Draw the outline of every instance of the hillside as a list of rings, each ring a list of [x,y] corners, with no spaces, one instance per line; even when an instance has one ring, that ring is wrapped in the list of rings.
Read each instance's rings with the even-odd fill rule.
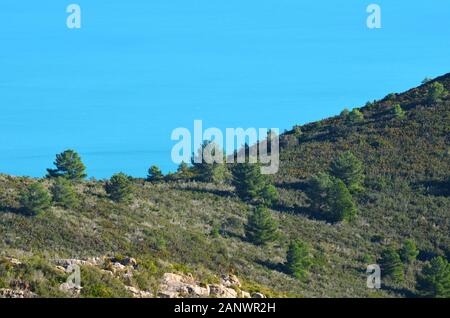
[[[273,179],[282,200],[269,211],[279,224],[281,234],[277,241],[266,246],[257,246],[245,240],[244,225],[253,207],[236,196],[232,186],[188,181],[150,183],[135,178],[133,200],[129,203],[114,203],[105,193],[103,180],[89,180],[76,185],[76,190],[81,203],[75,210],[54,206],[48,211],[37,216],[23,215],[18,197],[20,192],[35,179],[0,175],[0,288],[24,290],[39,296],[69,296],[58,288],[67,276],[55,267],[58,259],[86,259],[95,257],[134,258],[137,264],[132,277],[106,275],[102,269],[88,264],[82,267],[82,296],[132,296],[125,285],[157,294],[162,275],[169,273],[192,274],[195,280],[204,284],[217,283],[221,275],[235,274],[241,282],[243,291],[261,292],[268,296],[296,297],[409,297],[417,295],[415,280],[426,261],[437,255],[450,259],[450,195],[448,191],[450,172],[450,97],[431,104],[427,99],[430,85],[437,80],[450,92],[450,73],[402,94],[392,94],[381,100],[372,102],[359,109],[364,117],[356,122],[343,115],[296,127],[280,136],[280,170]],[[305,192],[308,178],[326,170],[339,154],[349,150],[363,162],[365,191],[355,196],[359,215],[354,223],[329,223],[314,213]],[[399,247],[405,239],[413,239],[420,251],[417,261],[406,269],[404,282],[388,283],[379,290],[367,289],[365,267],[379,259],[382,249],[389,245]],[[286,274],[281,268],[285,260],[288,240],[299,238],[311,245],[314,264],[307,279],[301,280]],[[392,108],[398,103],[406,113],[401,117],[393,115]],[[51,179],[38,180],[47,188],[52,184]],[[22,264],[11,264],[11,258]]]

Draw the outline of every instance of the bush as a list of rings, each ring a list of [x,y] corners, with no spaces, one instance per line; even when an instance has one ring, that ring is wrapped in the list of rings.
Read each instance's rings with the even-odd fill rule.
[[[77,207],[79,205],[79,201],[76,193],[71,182],[65,178],[59,177],[55,179],[55,180],[50,190],[52,194],[53,200],[56,204],[65,208],[70,209]]]
[[[435,257],[423,268],[422,273],[418,280],[418,288],[423,296],[427,297],[450,298],[450,266],[447,260],[442,257]]]
[[[81,160],[80,156],[76,152],[72,150],[67,150],[62,153],[56,155],[56,159],[54,163],[57,169],[47,169],[48,172],[47,177],[51,178],[62,177],[72,180],[77,181],[83,179],[87,176],[85,173],[85,167]]]
[[[19,199],[20,203],[24,210],[26,214],[33,215],[37,215],[43,213],[51,207],[51,199],[47,191],[41,184],[36,182],[29,185],[25,190],[20,193],[20,197]]]
[[[287,255],[286,265],[287,272],[297,278],[303,279],[307,277],[309,270],[313,263],[310,255],[309,246],[305,243],[299,240],[292,240],[289,245]]]
[[[123,173],[118,173],[113,175],[109,181],[105,185],[105,190],[112,200],[117,202],[121,202],[125,203],[131,201],[132,189],[132,183],[130,177]]]
[[[356,108],[349,113],[348,117],[350,121],[350,122],[355,123],[362,122],[364,120],[364,116],[360,110]]]
[[[270,213],[267,208],[263,207],[257,207],[252,214],[249,215],[247,225],[246,223],[245,230],[246,236],[248,240],[256,245],[263,245],[269,242],[276,240],[278,236],[277,231],[278,225],[273,219]]]

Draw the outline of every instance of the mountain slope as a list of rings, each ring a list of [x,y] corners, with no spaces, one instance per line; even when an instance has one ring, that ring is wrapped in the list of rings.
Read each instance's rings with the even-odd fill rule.
[[[415,296],[415,277],[425,262],[435,255],[450,257],[450,198],[446,190],[450,167],[450,99],[431,104],[426,100],[431,82],[401,94],[395,94],[361,108],[365,120],[350,122],[347,116],[338,116],[299,127],[280,136],[281,152],[280,172],[273,177],[281,196],[281,203],[271,210],[280,227],[281,236],[277,242],[262,248],[245,241],[243,225],[252,207],[238,199],[230,186],[191,182],[163,182],[154,184],[135,179],[133,201],[129,205],[111,202],[103,189],[104,181],[86,181],[76,187],[82,203],[77,209],[54,208],[40,216],[32,217],[21,214],[18,194],[33,179],[0,175],[0,254],[20,259],[24,267],[12,267],[0,259],[0,288],[25,288],[41,296],[61,296],[58,286],[65,278],[52,272],[53,259],[127,255],[136,258],[141,267],[131,281],[93,279],[99,272],[88,268],[83,269],[82,284],[98,284],[116,293],[106,294],[124,296],[119,291],[129,285],[152,291],[164,271],[190,272],[200,281],[215,281],[220,274],[235,273],[243,282],[245,290],[258,290],[273,296],[339,297],[396,296]],[[350,150],[364,162],[365,192],[356,197],[359,214],[355,224],[329,224],[312,212],[305,191],[307,177],[327,170],[331,161],[345,150]],[[407,238],[414,238],[420,250],[419,261],[407,268],[405,282],[398,284],[387,284],[377,292],[366,287],[366,266],[379,258],[382,249],[390,244],[398,247]],[[314,265],[307,280],[298,280],[283,272],[281,264],[285,261],[287,241],[297,238],[306,241],[312,248]],[[392,114],[394,104],[399,104],[407,112],[402,120]],[[435,80],[443,84],[450,92],[450,73]],[[52,181],[39,179],[47,188]]]

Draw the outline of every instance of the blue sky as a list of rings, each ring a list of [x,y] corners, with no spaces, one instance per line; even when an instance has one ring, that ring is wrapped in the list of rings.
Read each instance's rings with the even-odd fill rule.
[[[391,92],[399,92],[419,84],[425,76],[438,76],[450,71],[450,2],[446,0],[424,1],[373,1],[382,7],[382,29],[372,31],[366,27],[366,7],[373,2],[357,0],[335,1],[261,0],[146,0],[124,1],[100,0],[42,1],[2,0],[0,14],[0,172],[18,175],[42,176],[51,165],[55,154],[70,147],[79,151],[88,167],[88,175],[102,178],[120,170],[136,176],[144,176],[150,164],[157,164],[167,171],[175,168],[169,155],[174,142],[170,140],[171,131],[178,127],[192,128],[194,119],[202,119],[205,127],[274,127],[283,129],[337,114],[345,107],[350,108],[363,105],[366,101],[381,98]],[[72,31],[66,27],[66,7],[72,3],[78,3],[82,10],[82,29]]]

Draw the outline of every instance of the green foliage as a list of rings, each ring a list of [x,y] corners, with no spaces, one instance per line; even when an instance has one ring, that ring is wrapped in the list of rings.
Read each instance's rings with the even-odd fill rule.
[[[193,167],[193,171],[196,179],[203,182],[224,183],[227,179],[228,174],[228,170],[225,164],[225,156],[223,152],[220,148],[215,142],[211,141],[204,141],[200,148],[197,150],[197,155],[193,156],[192,163]]]
[[[164,178],[163,174],[160,169],[160,168],[154,165],[150,167],[148,171],[147,181],[152,182],[158,182],[163,180]]]
[[[450,265],[447,260],[442,257],[434,257],[429,264],[425,265],[419,278],[417,287],[423,296],[427,297],[450,298]]]
[[[286,266],[287,272],[297,278],[303,279],[308,276],[308,272],[313,263],[310,253],[310,249],[308,245],[304,242],[300,240],[292,240],[289,245],[287,253],[287,258],[285,266]]]
[[[125,203],[130,201],[133,191],[132,182],[130,177],[123,173],[118,173],[113,175],[109,181],[105,185],[105,190],[112,200],[117,202],[121,202]]]
[[[395,104],[392,109],[392,112],[396,118],[402,119],[404,118],[406,114],[405,112],[402,108],[400,104]]]
[[[22,207],[26,214],[33,215],[37,215],[43,213],[51,207],[51,199],[49,195],[47,190],[38,182],[33,182],[35,183],[30,184],[26,189],[21,192],[19,200]]]
[[[429,77],[425,77],[422,81],[421,84],[426,84],[432,81],[433,79]]]
[[[55,179],[53,185],[49,188],[52,194],[53,200],[56,204],[65,208],[70,209],[77,207],[79,204],[79,200],[76,192],[71,182],[67,178],[59,177]]]
[[[364,120],[364,116],[360,110],[356,108],[355,108],[349,113],[348,118],[352,123],[358,123],[363,121]]]
[[[341,221],[352,222],[356,218],[357,210],[356,206],[348,189],[342,180],[338,179],[334,179],[328,194],[327,201],[330,208],[330,214],[329,219],[336,222]]]
[[[254,163],[244,162],[246,163],[236,164],[232,170],[233,178],[232,182],[236,189],[237,194],[243,201],[255,201],[258,203],[270,206],[278,201],[278,193],[275,187],[271,183],[270,179],[265,175],[261,174],[260,163]]]
[[[404,278],[404,268],[399,255],[393,247],[388,247],[382,251],[380,262],[382,277],[387,277],[391,279],[396,282],[401,282]]]
[[[428,93],[428,102],[431,103],[437,103],[442,101],[442,99],[448,96],[448,93],[443,84],[438,82],[435,82],[430,85]]]
[[[264,207],[257,207],[254,212],[249,215],[247,223],[245,227],[245,232],[247,239],[256,245],[263,245],[269,242],[276,240],[278,236],[277,230],[278,226],[276,222],[273,219],[268,209]]]
[[[416,260],[417,257],[419,253],[419,251],[416,246],[415,242],[412,240],[405,240],[403,243],[402,247],[400,248],[399,253],[401,259],[404,263],[409,264]]]
[[[362,190],[362,186],[361,184],[364,177],[363,174],[363,164],[352,152],[348,151],[343,153],[336,159],[332,163],[330,167],[330,171],[331,175],[342,180],[348,188],[352,193],[357,192]]]
[[[48,172],[47,177],[52,178],[59,177],[63,177],[71,180],[78,181],[85,178],[87,176],[85,173],[85,167],[81,160],[80,156],[75,151],[71,150],[68,150],[56,155],[56,159],[54,163],[57,169],[47,169]]]
[[[307,187],[305,191],[311,202],[311,206],[313,210],[318,211],[323,210],[328,202],[328,193],[333,183],[332,178],[328,174],[324,173],[320,173],[316,176],[312,176],[308,181]]]
[[[120,298],[131,297],[131,294],[125,290],[123,285],[118,279],[111,276],[105,273],[94,267],[84,266],[81,270],[81,282],[82,286],[81,295],[84,298]]]
[[[341,117],[348,118],[348,117],[350,113],[349,109],[347,108],[345,108],[341,111],[340,115]]]
[[[296,125],[296,126],[293,127],[294,136],[298,138],[301,137],[302,133],[302,131],[301,126]]]

